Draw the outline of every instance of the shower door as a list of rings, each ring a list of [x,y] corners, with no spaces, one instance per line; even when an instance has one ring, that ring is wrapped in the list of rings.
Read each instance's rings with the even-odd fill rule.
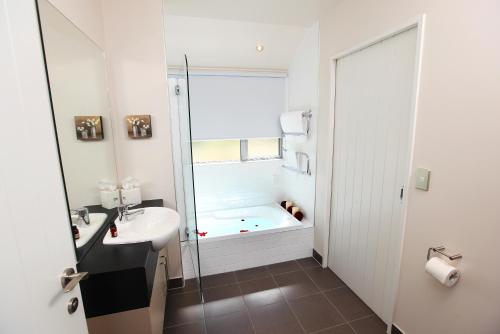
[[[192,151],[191,122],[189,92],[189,73],[187,56],[185,56],[182,70],[179,74],[175,88],[175,93],[177,97],[178,107],[178,119],[180,144],[180,152],[182,163],[182,177],[184,194],[185,218],[185,231],[181,231],[181,234],[185,233],[185,242],[188,246],[187,250],[192,261],[194,274],[197,280],[201,291],[200,267],[199,263],[196,206],[194,187],[194,183]]]

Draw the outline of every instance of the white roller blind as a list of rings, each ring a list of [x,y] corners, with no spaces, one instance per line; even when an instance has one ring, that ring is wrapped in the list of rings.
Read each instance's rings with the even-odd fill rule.
[[[281,137],[281,131],[279,117],[285,110],[285,77],[273,77],[214,75],[190,75],[190,82],[191,122],[193,140],[224,139],[254,138],[261,137]]]

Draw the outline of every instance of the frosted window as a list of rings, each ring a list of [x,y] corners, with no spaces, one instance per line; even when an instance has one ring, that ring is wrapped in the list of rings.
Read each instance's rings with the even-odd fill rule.
[[[277,138],[269,138],[267,139],[248,139],[247,144],[247,159],[252,160],[257,159],[261,159],[280,158],[280,140]]]
[[[193,141],[192,145],[193,155],[193,163],[216,162],[240,161],[240,140],[212,140],[210,141]]]

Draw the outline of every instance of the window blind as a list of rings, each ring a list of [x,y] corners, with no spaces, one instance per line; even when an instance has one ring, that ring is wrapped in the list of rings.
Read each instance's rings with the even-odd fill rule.
[[[280,114],[284,112],[286,107],[286,78],[279,77],[244,76],[224,75],[190,75],[191,130],[193,140],[228,139],[269,137],[281,137],[281,130],[279,120]]]

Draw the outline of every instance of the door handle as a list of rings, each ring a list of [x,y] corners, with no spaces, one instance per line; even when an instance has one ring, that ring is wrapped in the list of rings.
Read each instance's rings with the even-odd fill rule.
[[[80,281],[85,279],[88,278],[88,272],[84,272],[76,273],[74,269],[72,268],[67,268],[63,271],[63,275],[61,277],[61,284],[64,292],[66,293],[71,291],[77,286]]]

